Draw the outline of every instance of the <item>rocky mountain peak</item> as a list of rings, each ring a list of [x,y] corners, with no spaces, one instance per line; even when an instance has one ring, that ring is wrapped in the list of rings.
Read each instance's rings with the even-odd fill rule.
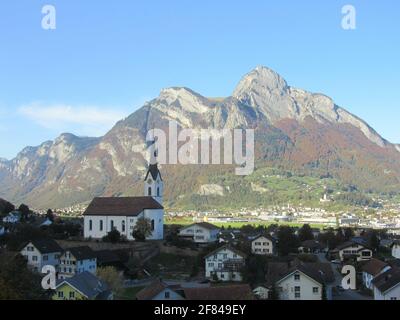
[[[233,93],[234,97],[240,100],[242,96],[253,92],[258,95],[269,95],[273,92],[280,93],[286,91],[288,87],[287,83],[284,78],[277,73],[271,69],[264,66],[259,66],[244,76],[239,83],[235,89]]]

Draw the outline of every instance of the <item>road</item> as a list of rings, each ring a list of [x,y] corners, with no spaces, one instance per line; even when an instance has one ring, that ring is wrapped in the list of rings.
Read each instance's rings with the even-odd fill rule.
[[[346,291],[338,292],[338,295],[333,295],[333,300],[372,300],[372,297],[368,297],[360,294],[358,291],[354,290],[344,290]],[[341,286],[342,278],[343,278],[337,268],[338,265],[334,264],[331,263],[332,269],[334,273],[335,278],[334,287]],[[331,262],[326,259],[325,254],[320,253],[322,254],[318,254],[319,260],[322,262],[326,262],[330,263]]]

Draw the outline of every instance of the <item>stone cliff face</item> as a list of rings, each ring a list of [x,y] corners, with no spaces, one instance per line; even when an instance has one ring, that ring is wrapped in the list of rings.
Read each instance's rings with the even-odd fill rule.
[[[290,87],[280,75],[265,67],[258,67],[242,78],[231,97],[220,99],[207,98],[187,88],[173,88],[163,89],[157,98],[149,102],[127,118],[118,122],[106,135],[100,138],[84,138],[65,133],[55,140],[46,142],[37,147],[27,147],[18,154],[16,158],[9,161],[0,158],[0,196],[18,203],[24,201],[36,207],[62,207],[89,201],[92,197],[102,195],[141,194],[142,190],[140,182],[146,165],[144,154],[146,148],[145,137],[148,130],[154,128],[168,128],[168,120],[174,120],[183,128],[221,128],[256,128],[256,167],[280,165],[291,170],[301,170],[309,174],[329,173],[346,183],[350,182],[378,190],[394,190],[399,187],[400,167],[400,147],[384,140],[368,124],[335,104],[329,97]],[[165,175],[170,178],[166,196],[173,202],[176,198],[184,196],[177,185],[188,183],[198,191],[208,175],[215,173],[212,167],[179,169],[165,165]]]

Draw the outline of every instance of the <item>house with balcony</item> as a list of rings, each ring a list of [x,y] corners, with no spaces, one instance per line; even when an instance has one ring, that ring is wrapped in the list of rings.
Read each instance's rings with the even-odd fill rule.
[[[62,279],[70,278],[78,274],[85,272],[89,272],[96,275],[97,267],[97,259],[96,254],[90,247],[86,246],[79,247],[75,247],[66,249],[62,254],[60,258],[59,273],[57,278]]]
[[[180,230],[178,236],[185,239],[192,241],[198,244],[206,244],[210,243],[217,242],[220,229],[214,225],[206,222],[202,222],[200,223],[196,223],[185,227]]]
[[[215,250],[208,254],[205,258],[205,274],[206,278],[214,280],[214,279],[218,279],[220,281],[228,282],[232,281],[233,282],[242,281],[242,276],[241,271],[245,264],[246,255],[238,250],[228,245],[225,245]]]
[[[354,259],[359,262],[363,261],[367,261],[371,259],[372,259],[373,253],[372,249],[369,248],[365,245],[361,243],[354,241],[348,241],[339,246],[334,250],[331,253],[337,256],[342,262],[349,259]]]

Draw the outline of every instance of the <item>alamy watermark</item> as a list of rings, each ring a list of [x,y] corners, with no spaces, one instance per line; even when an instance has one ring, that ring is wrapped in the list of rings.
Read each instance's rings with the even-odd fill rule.
[[[44,30],[55,30],[56,28],[56,10],[55,6],[51,5],[44,5],[41,11],[43,15],[41,22],[41,25]]]
[[[341,23],[342,28],[345,30],[355,30],[356,28],[356,8],[352,5],[346,5],[342,7],[342,13],[343,17]]]
[[[168,135],[163,129],[153,129],[149,130],[146,137],[146,141],[150,143],[147,154],[147,160],[152,164],[157,163],[162,164],[200,165],[219,164],[239,166],[235,170],[236,175],[250,175],[254,170],[254,129],[181,129],[178,133],[178,123],[170,120],[168,128]]]

